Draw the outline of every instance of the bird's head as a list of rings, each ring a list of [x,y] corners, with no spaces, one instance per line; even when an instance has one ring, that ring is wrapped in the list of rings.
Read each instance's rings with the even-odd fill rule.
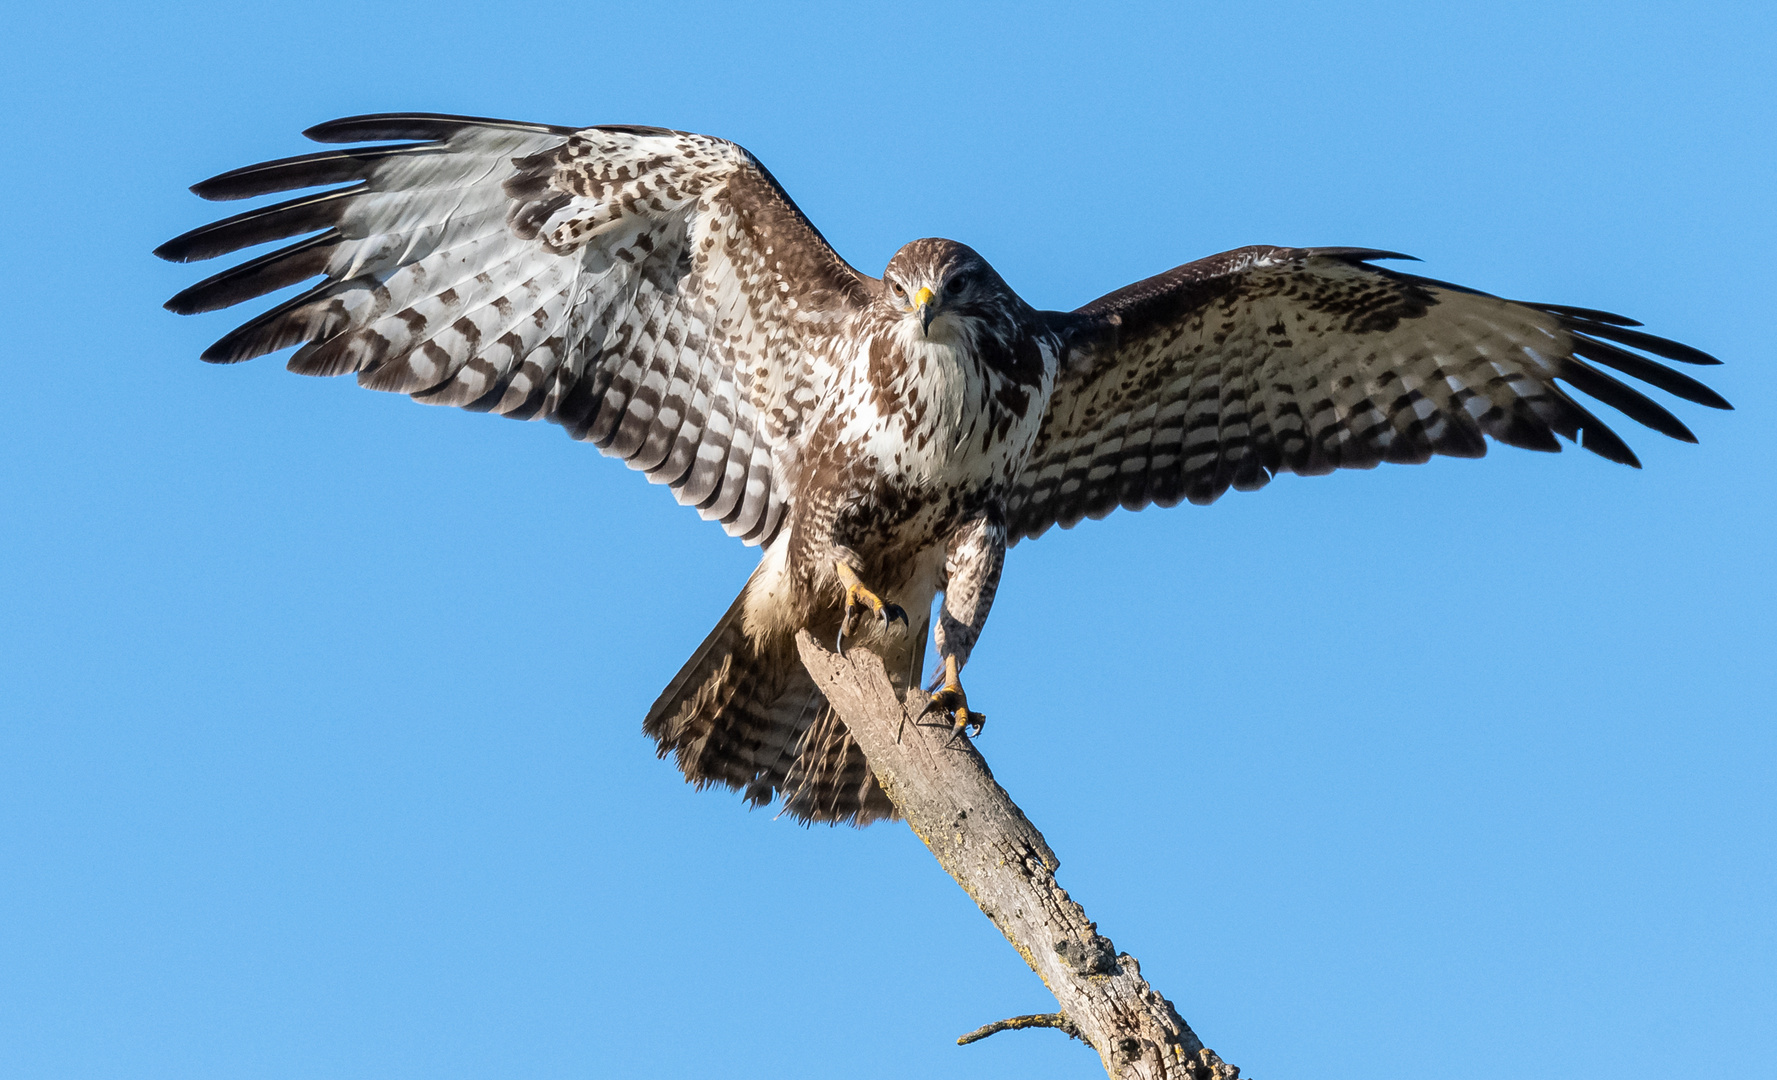
[[[950,240],[930,238],[913,241],[896,252],[883,273],[884,301],[903,318],[917,322],[921,336],[942,341],[964,333],[963,320],[984,314],[983,308],[992,306],[1006,286],[983,258],[968,246]]]

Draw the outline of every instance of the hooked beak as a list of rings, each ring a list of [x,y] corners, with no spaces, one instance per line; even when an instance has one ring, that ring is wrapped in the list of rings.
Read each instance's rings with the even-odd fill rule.
[[[914,306],[920,317],[923,334],[929,332],[929,326],[934,316],[931,303],[934,294],[929,287],[920,287],[914,298]]]

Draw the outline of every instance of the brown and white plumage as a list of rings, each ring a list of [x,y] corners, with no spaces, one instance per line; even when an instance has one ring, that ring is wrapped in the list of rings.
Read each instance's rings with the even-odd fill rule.
[[[1621,347],[1632,346],[1671,360],[1716,364],[1700,351],[1633,330],[1637,324],[1607,313],[1507,301],[1458,286],[1376,268],[1371,261],[1407,257],[1370,250],[1250,247],[1213,256],[1114,292],[1070,314],[1048,316],[1070,357],[1028,464],[1010,501],[1013,536],[1032,536],[1122,507],[1212,502],[1229,488],[1256,491],[1280,471],[1314,476],[1338,468],[1370,468],[1382,462],[1422,463],[1435,454],[1477,458],[1486,452],[1485,435],[1510,445],[1553,452],[1561,435],[1615,462],[1639,464],[1625,443],[1557,383],[1557,379],[1672,437],[1694,442],[1693,434],[1663,407],[1585,362],[1604,364],[1691,401],[1726,409],[1728,403],[1698,381]]]
[[[929,629],[942,658],[965,664],[991,606],[1007,544],[1122,507],[1210,502],[1230,487],[1251,491],[1285,470],[1302,474],[1485,453],[1486,439],[1551,451],[1562,436],[1615,461],[1637,464],[1628,447],[1568,392],[1576,389],[1671,437],[1695,440],[1669,411],[1593,366],[1603,365],[1691,401],[1726,409],[1714,391],[1645,355],[1695,364],[1716,361],[1607,313],[1510,301],[1371,265],[1391,254],[1357,249],[1246,248],[1190,263],[1066,313],[1031,310],[974,251],[948,240],[915,240],[875,279],[845,264],[751,155],[723,139],[635,126],[568,128],[428,114],[335,120],[307,133],[324,143],[380,142],[233,170],[193,188],[207,199],[236,199],[326,185],[345,185],[239,215],[172,240],[156,253],[181,262],[304,237],[182,291],[167,306],[181,314],[219,309],[320,276],[322,282],[224,336],[203,358],[228,363],[299,345],[288,366],[304,374],[356,373],[361,384],[429,402],[552,422],[625,462],[765,554],[744,591],[651,710],[643,726],[694,782],[724,784],[806,820],[867,822],[893,813],[849,736],[797,662],[795,632],[838,633],[854,580],[905,606],[913,626],[871,625],[861,637],[906,685],[919,679]],[[926,617],[942,591],[936,628]]]
[[[784,508],[781,468],[805,414],[831,376],[815,343],[834,329],[819,314],[868,281],[838,258],[751,156],[724,140],[644,128],[570,129],[453,117],[358,117],[318,126],[306,134],[322,142],[420,138],[424,142],[327,152],[235,170],[193,188],[208,199],[232,199],[339,181],[352,185],[254,211],[187,233],[156,252],[178,261],[208,258],[271,240],[319,234],[196,284],[168,302],[179,313],[213,310],[322,274],[324,282],[228,334],[203,354],[206,360],[232,363],[300,343],[288,367],[304,375],[355,373],[364,387],[406,393],[423,402],[554,422],[631,465],[751,544],[770,534]]]

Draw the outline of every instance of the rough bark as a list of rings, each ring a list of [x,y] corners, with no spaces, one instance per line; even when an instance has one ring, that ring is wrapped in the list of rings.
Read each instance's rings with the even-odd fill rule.
[[[1092,1045],[1112,1080],[1236,1080],[1239,1070],[1206,1049],[1168,1001],[1145,982],[1134,957],[1119,952],[1054,878],[1059,862],[1041,835],[993,778],[984,760],[967,739],[953,739],[949,727],[919,724],[927,696],[915,688],[899,701],[879,659],[861,648],[842,658],[819,645],[805,631],[797,638],[802,661],[861,747],[879,784],[914,831],[1056,996],[1060,1014],[1016,1019],[992,1030],[1033,1026],[1060,1027]],[[984,1028],[965,1037],[966,1041],[993,1033]]]

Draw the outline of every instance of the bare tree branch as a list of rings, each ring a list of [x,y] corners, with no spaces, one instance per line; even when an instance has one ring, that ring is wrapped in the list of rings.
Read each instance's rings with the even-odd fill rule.
[[[1236,1080],[1239,1071],[1205,1048],[1170,1003],[1146,983],[1133,956],[1118,953],[1053,877],[1059,863],[1042,836],[994,780],[983,759],[967,740],[952,740],[949,728],[919,724],[927,697],[915,688],[899,701],[879,659],[861,648],[842,658],[824,648],[804,632],[797,637],[802,660],[863,751],[880,786],[943,867],[973,899],[1053,993],[1061,1008],[1045,1026],[1068,1026],[1097,1051],[1112,1080]],[[988,1026],[966,1038],[970,1041],[1009,1027],[1039,1026],[1036,1019],[1025,1017]]]
[[[988,1024],[958,1038],[957,1045],[966,1045],[980,1040],[1004,1030],[1018,1030],[1035,1027],[1046,1027],[1061,1030],[1071,1038],[1084,1041],[1083,1036],[1075,1025],[1063,1013],[1033,1014],[1014,1017]]]

